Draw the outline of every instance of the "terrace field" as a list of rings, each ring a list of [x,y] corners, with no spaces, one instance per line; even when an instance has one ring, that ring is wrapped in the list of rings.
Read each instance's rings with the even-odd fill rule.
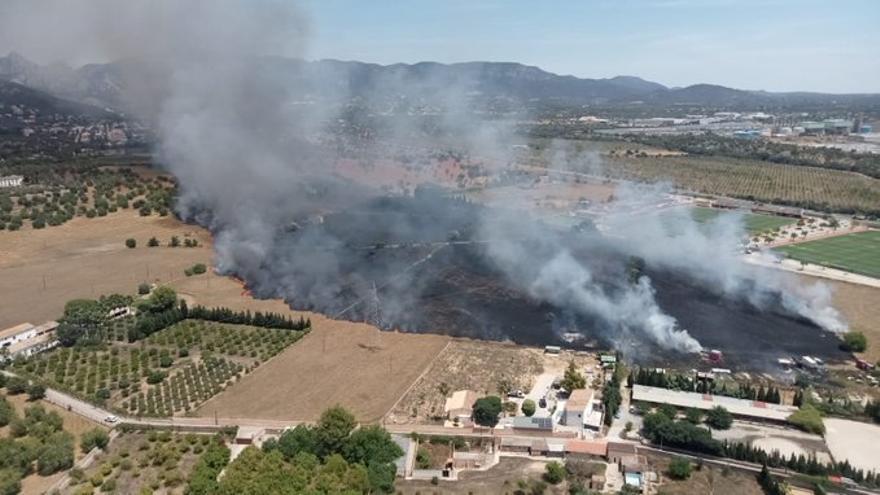
[[[776,249],[789,257],[806,263],[810,263],[848,271],[874,277],[880,278],[880,231],[867,231],[780,247]]]

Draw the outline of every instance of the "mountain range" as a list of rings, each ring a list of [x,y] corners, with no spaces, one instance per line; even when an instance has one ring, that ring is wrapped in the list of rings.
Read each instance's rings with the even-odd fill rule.
[[[307,61],[267,56],[255,61],[252,68],[255,77],[271,77],[275,81],[282,81],[287,89],[309,97],[340,96],[394,100],[403,96],[414,99],[455,88],[472,98],[557,106],[592,106],[703,107],[748,110],[803,107],[818,108],[848,108],[859,109],[880,107],[880,94],[828,94],[797,92],[783,93],[743,90],[708,84],[698,84],[682,88],[673,88],[632,76],[620,76],[603,79],[591,79],[551,73],[536,67],[506,62],[474,62],[447,64],[432,62],[384,65],[352,61],[327,60]],[[39,65],[14,52],[0,59],[0,78],[62,98],[100,107],[125,110],[123,94],[131,81],[127,76],[136,63],[129,61],[85,65],[77,69],[61,65]]]

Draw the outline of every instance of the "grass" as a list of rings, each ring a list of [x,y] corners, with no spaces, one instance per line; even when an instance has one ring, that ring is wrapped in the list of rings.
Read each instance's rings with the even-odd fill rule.
[[[880,278],[880,231],[868,231],[781,247],[777,249],[792,259],[874,277]]]
[[[795,219],[763,214],[746,213],[744,216],[744,223],[746,229],[750,235],[772,230],[794,223]],[[692,211],[692,216],[697,223],[706,223],[713,220],[723,213],[721,211],[713,208],[695,207]]]

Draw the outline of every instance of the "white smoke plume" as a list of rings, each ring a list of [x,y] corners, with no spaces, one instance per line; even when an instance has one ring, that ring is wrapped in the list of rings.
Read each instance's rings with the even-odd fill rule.
[[[287,1],[205,0],[46,0],[7,0],[0,8],[0,42],[14,39],[19,48],[77,61],[88,54],[99,60],[123,60],[126,103],[138,116],[154,124],[158,131],[160,160],[180,181],[179,215],[207,225],[215,232],[216,264],[221,271],[238,274],[267,296],[296,297],[329,305],[345,291],[340,279],[361,276],[347,271],[334,253],[346,243],[333,237],[305,235],[294,241],[283,238],[284,229],[307,215],[323,213],[317,204],[349,205],[373,193],[339,180],[333,171],[334,153],[318,145],[324,126],[346,111],[349,93],[339,73],[304,74],[302,64],[266,56],[306,57],[309,27],[304,13]],[[593,263],[580,249],[521,216],[513,219],[492,212],[475,220],[490,259],[509,281],[535,299],[599,317],[611,342],[643,336],[659,347],[687,352],[698,352],[702,346],[658,305],[649,277],[628,281],[626,272],[616,273],[618,282],[607,282],[602,262]],[[736,246],[743,232],[735,218],[722,218],[704,230],[685,220],[676,223],[679,233],[671,234],[654,217],[631,212],[649,211],[664,193],[622,187],[615,207],[631,213],[606,218],[607,236],[585,235],[598,249],[642,257],[651,266],[681,271],[730,296],[745,298],[758,307],[779,296],[788,309],[832,330],[842,329],[839,315],[830,307],[829,293],[819,285],[799,289],[784,277],[747,267],[737,259]],[[475,119],[467,97],[468,81],[449,80],[428,70],[421,82],[392,77],[364,99],[367,105],[380,105],[384,95],[399,93],[425,95],[425,105],[437,108],[439,127],[457,130],[456,146],[467,149],[473,157],[499,164],[510,162],[510,127]],[[403,297],[385,304],[399,315],[410,311],[424,283],[406,270],[396,272],[387,282]],[[601,173],[598,155],[580,155],[563,142],[553,146],[552,167],[565,170],[580,159],[580,170],[590,175]],[[378,222],[384,230],[406,237],[415,227],[437,239],[446,239],[448,232],[430,225],[410,226],[387,218]],[[388,120],[387,141],[405,141],[413,131],[409,119]],[[366,277],[353,285],[370,287]],[[381,145],[364,153],[383,153]]]

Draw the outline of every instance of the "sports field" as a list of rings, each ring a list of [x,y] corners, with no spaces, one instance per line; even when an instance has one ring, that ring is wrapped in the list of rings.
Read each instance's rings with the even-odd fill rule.
[[[793,259],[869,276],[880,278],[880,231],[867,231],[819,240],[784,246],[776,249]]]
[[[760,214],[746,213],[744,216],[745,227],[749,234],[754,234],[778,228],[795,222],[796,219],[778,216]],[[701,207],[695,207],[692,211],[692,215],[695,221],[702,223],[708,222],[725,212],[717,209]]]

